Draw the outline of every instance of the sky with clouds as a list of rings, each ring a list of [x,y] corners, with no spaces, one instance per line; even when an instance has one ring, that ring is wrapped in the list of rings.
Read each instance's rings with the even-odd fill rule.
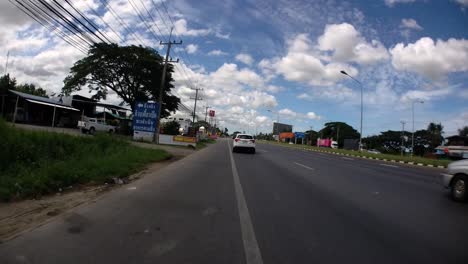
[[[292,124],[295,131],[322,128],[325,122],[342,121],[358,129],[360,114],[360,91],[363,90],[364,112],[363,135],[374,135],[381,131],[401,129],[400,121],[407,121],[406,128],[411,130],[411,106],[415,100],[424,100],[423,104],[415,104],[415,128],[425,128],[429,122],[443,123],[447,136],[456,133],[457,129],[468,124],[468,0],[357,0],[353,1],[325,0],[304,1],[292,0],[227,0],[223,1],[155,0],[75,0],[72,5],[84,13],[112,40],[122,45],[136,44],[151,46],[164,55],[166,49],[158,43],[167,40],[170,26],[174,27],[174,40],[183,40],[183,45],[174,46],[170,56],[181,59],[176,67],[174,92],[188,108],[193,107],[194,86],[202,88],[197,114],[204,118],[205,106],[209,106],[216,112],[219,125],[232,131],[271,132],[273,121]],[[8,1],[0,1],[0,73],[5,71],[6,53],[10,52],[8,72],[20,82],[35,83],[48,90],[50,94],[59,92],[72,64],[85,55],[25,15]],[[347,76],[340,74],[341,69],[360,82],[362,86]],[[111,93],[107,101],[117,103],[119,99]],[[181,111],[177,114],[188,117],[189,113]],[[89,94],[85,88],[80,94]]]

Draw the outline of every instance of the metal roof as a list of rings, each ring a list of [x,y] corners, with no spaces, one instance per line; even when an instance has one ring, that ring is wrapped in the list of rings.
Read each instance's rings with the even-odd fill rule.
[[[12,93],[13,93],[22,98],[32,100],[49,104],[67,107],[70,107],[70,105],[67,105],[59,102],[59,101],[49,98],[43,97],[25,93],[20,92],[13,90],[8,90]]]

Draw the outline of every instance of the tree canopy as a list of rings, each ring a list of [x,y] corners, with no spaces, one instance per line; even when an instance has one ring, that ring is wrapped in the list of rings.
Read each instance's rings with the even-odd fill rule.
[[[105,99],[111,90],[114,92],[127,104],[134,110],[135,102],[152,100],[157,102],[160,91],[161,80],[164,62],[162,58],[155,49],[138,46],[119,46],[115,44],[98,43],[93,45],[89,51],[87,57],[77,61],[71,69],[69,74],[64,81],[63,93],[68,95],[75,91],[78,91],[87,86],[90,92],[96,92],[92,99]],[[171,112],[176,111],[181,99],[168,93],[174,87],[172,83],[173,66],[168,64],[162,96],[163,101],[161,114],[161,118],[169,116]]]
[[[463,128],[459,129],[458,130],[459,136],[468,136],[468,126],[464,126]]]
[[[344,139],[354,139],[359,138],[360,133],[351,126],[343,122],[327,122],[329,123],[325,123],[325,127],[318,132],[318,136],[322,138],[332,138],[335,140],[339,139],[338,140],[339,147],[343,145]]]
[[[36,85],[27,83],[18,85],[16,79],[9,76],[11,75],[7,74],[0,77],[0,94],[5,94],[10,90],[14,90],[25,93],[38,96],[44,97],[48,97],[47,94],[46,90],[39,87],[36,87]]]

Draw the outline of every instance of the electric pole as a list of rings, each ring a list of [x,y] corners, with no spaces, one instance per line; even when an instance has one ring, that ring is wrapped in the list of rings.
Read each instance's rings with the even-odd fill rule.
[[[198,98],[198,94],[199,90],[203,90],[200,88],[193,88],[191,89],[197,91],[195,92],[195,96],[194,98],[192,97],[189,99],[195,100],[193,115],[192,127],[195,122],[196,110],[197,102],[198,100],[202,100],[204,99]]]
[[[180,62],[178,58],[175,62],[171,59],[169,59],[170,51],[172,45],[178,45],[182,44],[182,41],[177,42],[175,41],[171,41],[172,32],[173,28],[171,28],[171,29],[168,42],[164,42],[160,41],[160,45],[167,45],[167,49],[165,59],[165,61],[162,74],[161,81],[160,89],[158,99],[159,107],[157,121],[157,127],[154,136],[154,140],[158,145],[159,143],[159,139],[160,121],[162,106],[162,95],[164,91],[165,82],[167,67],[168,63],[175,63]]]
[[[206,109],[205,114],[205,122],[207,122],[207,119],[208,109],[212,107],[210,106],[206,106],[205,109]]]
[[[401,151],[401,156],[403,156],[403,152],[404,138],[404,129],[406,122],[404,121],[400,121],[402,125],[402,134],[401,138],[402,136]]]
[[[8,68],[9,58],[10,53],[8,50],[7,55],[7,57],[5,67],[4,74],[5,76],[8,72]]]

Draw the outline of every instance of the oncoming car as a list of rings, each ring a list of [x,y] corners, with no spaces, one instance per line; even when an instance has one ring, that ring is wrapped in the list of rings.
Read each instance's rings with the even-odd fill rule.
[[[234,139],[233,143],[233,147],[232,151],[235,152],[237,152],[239,150],[246,150],[254,154],[255,152],[255,140],[253,136],[248,134],[237,134]]]
[[[447,173],[442,174],[443,183],[444,187],[450,189],[451,196],[455,201],[466,202],[468,198],[467,190],[468,178],[468,159],[457,161],[449,164],[447,169]]]

